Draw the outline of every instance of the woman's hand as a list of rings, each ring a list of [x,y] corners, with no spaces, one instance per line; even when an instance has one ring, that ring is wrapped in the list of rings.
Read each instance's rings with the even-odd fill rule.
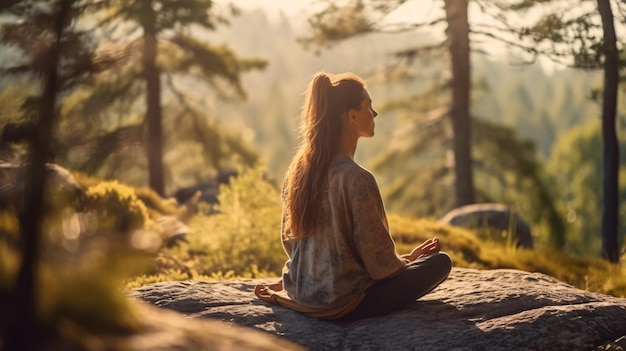
[[[420,245],[413,249],[408,258],[409,260],[414,261],[423,256],[424,256],[439,252],[441,248],[441,245],[437,237],[429,239]]]

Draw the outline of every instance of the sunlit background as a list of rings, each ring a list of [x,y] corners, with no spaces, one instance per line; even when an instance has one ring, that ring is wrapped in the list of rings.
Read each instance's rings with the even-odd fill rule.
[[[54,336],[81,335],[108,329],[132,330],[138,323],[122,295],[130,289],[160,281],[237,279],[279,276],[286,257],[279,239],[281,207],[280,186],[299,140],[299,115],[307,85],[315,72],[354,72],[364,78],[378,114],[375,137],[360,139],[355,159],[376,176],[399,252],[437,234],[457,266],[482,269],[511,268],[547,273],[582,289],[626,297],[624,220],[618,224],[620,264],[602,260],[603,161],[601,121],[604,83],[601,27],[595,1],[554,0],[526,11],[510,9],[504,5],[545,3],[541,1],[470,1],[468,7],[470,38],[469,96],[474,202],[501,204],[529,225],[532,245],[520,245],[511,221],[494,232],[485,227],[469,231],[441,223],[442,218],[456,208],[455,157],[450,110],[454,88],[448,30],[443,1],[369,1],[242,0],[190,1],[202,10],[181,11],[169,0],[111,2],[110,6],[77,12],[64,33],[59,85],[49,91],[41,87],[50,71],[56,15],[41,2],[25,0],[0,5],[0,219],[0,312],[10,308],[22,260],[25,223],[30,221],[28,206],[30,143],[41,123],[45,98],[56,97],[57,127],[47,130],[53,138],[42,153],[53,162],[45,168],[50,177],[40,221],[41,251],[34,261],[37,311],[43,330]],[[616,123],[620,153],[619,217],[626,217],[625,89],[619,86]],[[623,56],[626,3],[613,1],[619,53]],[[10,336],[14,312],[0,315],[0,331]],[[84,311],[98,311],[96,320]]]

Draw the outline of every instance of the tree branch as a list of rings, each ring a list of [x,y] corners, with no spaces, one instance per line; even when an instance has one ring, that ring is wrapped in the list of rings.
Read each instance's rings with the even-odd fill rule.
[[[573,65],[564,61],[563,58],[571,57],[573,55],[570,53],[561,52],[554,50],[544,50],[540,49],[535,46],[526,45],[498,36],[491,32],[486,32],[478,30],[473,30],[471,29],[469,34],[482,35],[498,41],[511,47],[517,48],[535,56],[540,55],[545,56],[551,60],[556,63],[562,64],[569,67],[573,67]]]
[[[404,32],[411,31],[425,27],[433,26],[442,23],[446,23],[446,18],[442,17],[429,22],[417,23],[395,23],[372,29],[375,31],[383,33],[400,33]]]

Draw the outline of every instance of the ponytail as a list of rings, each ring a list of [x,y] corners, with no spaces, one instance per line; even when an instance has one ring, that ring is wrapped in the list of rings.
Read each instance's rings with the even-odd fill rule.
[[[311,81],[308,95],[306,99],[307,103],[307,107],[306,116],[313,119],[317,119],[323,117],[321,115],[326,113],[328,106],[328,96],[329,92],[332,88],[332,84],[329,77],[324,73],[317,73]]]
[[[321,72],[314,75],[309,85],[301,117],[301,139],[299,148],[290,165],[287,174],[284,192],[284,207],[287,230],[283,231],[294,238],[302,237],[310,233],[317,225],[320,215],[320,201],[322,196],[326,196],[324,190],[327,180],[327,173],[333,159],[336,155],[342,132],[342,115],[351,108],[358,108],[363,98],[363,91],[366,85],[360,78],[352,74],[348,74],[333,76],[332,80],[328,74]]]

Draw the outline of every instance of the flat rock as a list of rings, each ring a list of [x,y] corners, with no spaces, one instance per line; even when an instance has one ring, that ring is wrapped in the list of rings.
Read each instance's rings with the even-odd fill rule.
[[[257,299],[253,293],[254,285],[276,280],[260,279],[212,282],[198,281],[183,281],[156,283],[133,290],[130,295],[163,308],[174,310],[190,318],[212,319],[256,329],[282,338],[312,350],[588,350],[608,345],[624,347],[626,332],[626,299],[583,291],[547,275],[516,270],[481,270],[454,268],[449,278],[434,291],[402,310],[387,316],[350,322],[337,322],[317,320],[280,306],[271,305]]]

